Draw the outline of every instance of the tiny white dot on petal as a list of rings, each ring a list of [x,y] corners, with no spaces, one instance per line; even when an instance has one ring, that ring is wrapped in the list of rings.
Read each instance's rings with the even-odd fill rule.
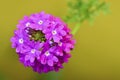
[[[43,24],[43,21],[41,20],[40,19],[38,23],[39,25]]]
[[[29,27],[30,25],[30,23],[28,21],[25,25],[27,26],[25,27]]]
[[[62,43],[60,42],[57,44],[60,46],[62,46]]]
[[[34,54],[36,50],[34,48],[33,50],[32,48],[31,53]]]
[[[55,31],[54,29],[52,32],[53,35],[56,35],[57,33],[56,29]]]
[[[23,38],[19,39],[19,43],[21,44],[25,41],[22,39]]]
[[[50,54],[47,50],[45,53],[46,56],[49,56]]]

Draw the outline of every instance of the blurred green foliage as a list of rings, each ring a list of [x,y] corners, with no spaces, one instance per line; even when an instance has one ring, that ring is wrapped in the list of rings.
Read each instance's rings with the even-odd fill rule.
[[[71,23],[75,23],[76,25],[76,26],[72,33],[75,34],[79,28],[81,24],[82,23],[86,20],[87,20],[91,23],[93,23],[94,20],[96,16],[97,16],[101,13],[99,12],[103,12],[105,14],[109,12],[109,4],[105,2],[101,2],[98,0],[74,0],[76,1],[70,0],[68,3],[68,10],[67,14],[64,18],[64,19],[68,24]]]
[[[60,78],[61,74],[60,72],[58,73],[54,72],[50,72],[46,74],[46,73],[41,74],[41,78],[38,76],[40,75],[38,75],[36,80],[58,80]]]
[[[64,20],[69,23],[75,22],[80,23],[81,23],[85,20],[90,20],[88,21],[94,20],[95,17],[100,14],[101,10],[104,14],[108,13],[109,9],[109,4],[105,2],[101,2],[98,0],[77,0],[75,1],[70,1],[68,2],[68,6],[69,10],[68,8],[68,13],[65,17]]]
[[[5,80],[5,76],[0,72],[0,80]]]

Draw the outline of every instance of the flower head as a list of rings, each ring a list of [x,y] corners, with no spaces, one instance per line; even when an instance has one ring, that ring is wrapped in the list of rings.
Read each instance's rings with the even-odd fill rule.
[[[46,73],[50,71],[57,71],[61,68],[63,68],[63,66],[62,64],[68,61],[68,58],[70,58],[70,52],[74,47],[75,42],[72,38],[72,35],[70,34],[70,30],[64,22],[60,19],[49,14],[46,14],[43,12],[39,13],[33,14],[30,16],[31,17],[25,16],[23,20],[20,20],[18,25],[17,26],[17,31],[16,29],[14,35],[11,39],[13,49],[14,48],[16,48],[16,52],[18,53],[20,62],[22,62],[25,66],[32,67],[34,71],[41,73]]]

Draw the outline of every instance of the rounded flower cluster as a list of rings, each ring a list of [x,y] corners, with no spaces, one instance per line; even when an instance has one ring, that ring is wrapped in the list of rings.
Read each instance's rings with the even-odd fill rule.
[[[12,44],[12,48],[16,48],[16,51],[19,56],[19,58],[20,62],[24,64],[24,65],[28,67],[32,67],[34,71],[38,72],[39,73],[46,73],[50,71],[57,71],[62,68],[63,68],[63,63],[67,62],[70,57],[70,51],[74,48],[75,40],[72,39],[72,35],[70,34],[70,30],[64,22],[59,18],[53,16],[49,14],[45,14],[44,12],[40,12],[40,13],[33,14],[28,17],[29,16],[24,16],[24,18],[18,22],[20,23],[17,25],[17,29],[15,30],[14,35],[11,39]]]

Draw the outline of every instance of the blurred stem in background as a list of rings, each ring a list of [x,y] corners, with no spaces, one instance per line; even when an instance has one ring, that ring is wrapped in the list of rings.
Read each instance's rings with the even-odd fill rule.
[[[101,2],[98,0],[69,0],[68,3],[68,10],[67,15],[65,15],[63,19],[64,19],[64,21],[68,24],[72,24],[72,23],[76,24],[72,32],[73,35],[75,35],[79,30],[82,23],[86,20],[87,20],[91,23],[93,23],[94,20],[96,16],[97,16],[101,13],[99,12],[103,12],[105,14],[109,12],[109,4],[105,2]],[[51,72],[47,74],[43,74],[42,76],[42,80],[60,80],[59,77],[60,77],[62,73],[61,72],[55,73],[56,72]]]
[[[60,77],[62,73],[60,72],[55,73],[57,72],[48,72],[50,73],[45,74],[47,73],[43,74],[40,74],[40,75],[39,74],[36,80],[59,80]],[[41,79],[40,76],[41,75]]]

